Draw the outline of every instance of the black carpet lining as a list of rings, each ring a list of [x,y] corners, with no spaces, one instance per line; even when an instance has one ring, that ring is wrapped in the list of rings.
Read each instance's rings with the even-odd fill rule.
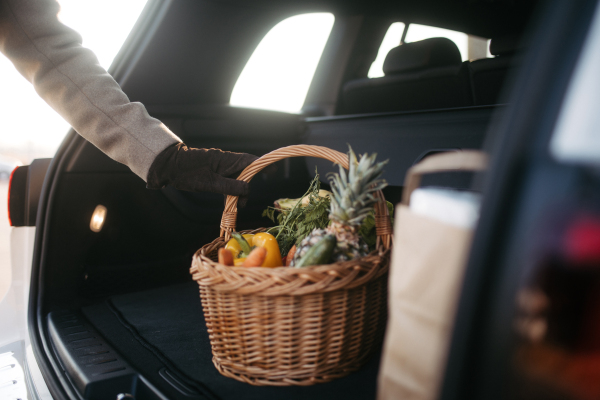
[[[376,380],[379,364],[379,353],[370,359],[359,371],[331,382],[305,387],[260,387],[247,384],[220,375],[212,363],[212,356],[196,282],[183,284],[113,297],[104,304],[82,309],[85,315],[107,339],[114,346],[148,379],[159,388],[166,388],[172,398],[191,398],[178,395],[161,376],[160,371],[165,369],[199,393],[197,398],[216,399],[312,399],[375,399]]]
[[[184,377],[184,382],[189,385],[190,384],[204,396],[204,397],[217,399],[219,398],[200,382],[189,382],[190,379],[185,372],[180,370],[177,365],[172,362],[162,354],[160,350],[147,341],[137,332],[136,328],[128,323],[118,309],[112,302],[108,301],[107,305],[121,324],[128,330],[136,341],[142,346],[151,352],[162,363],[172,372],[175,372],[178,378]]]

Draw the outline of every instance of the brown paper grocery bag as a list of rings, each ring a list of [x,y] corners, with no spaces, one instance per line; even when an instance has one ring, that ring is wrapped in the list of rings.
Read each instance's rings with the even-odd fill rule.
[[[397,210],[394,230],[395,240],[389,278],[388,321],[378,384],[378,400],[402,399],[407,400],[428,400],[436,398],[447,352],[455,310],[462,281],[466,259],[472,238],[472,230],[453,226],[412,212],[408,206],[411,192],[419,185],[421,175],[433,172],[479,170],[485,168],[485,154],[478,152],[471,151],[440,154],[432,156],[408,170],[402,203]]]

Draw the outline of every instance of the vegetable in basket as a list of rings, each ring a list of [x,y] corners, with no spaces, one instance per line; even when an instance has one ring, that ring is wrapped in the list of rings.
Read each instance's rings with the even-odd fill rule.
[[[234,264],[233,256],[232,252],[224,248],[220,248],[218,251],[218,262],[221,264],[228,266],[233,266]]]
[[[314,265],[327,264],[331,258],[333,254],[334,250],[336,246],[336,239],[334,235],[327,234],[322,238],[313,246],[309,249],[306,253],[295,265],[296,268]]]
[[[289,251],[287,255],[287,256],[284,257],[283,260],[285,266],[289,266],[291,262],[292,261],[296,251],[296,245],[294,245]]]
[[[280,199],[275,201],[275,207],[270,207],[263,212],[263,216],[266,216],[274,222],[278,222],[278,226],[272,228],[267,232],[274,233],[277,239],[282,256],[287,256],[292,247],[299,244],[301,240],[316,228],[325,228],[329,222],[328,218],[331,192],[320,189],[320,182],[319,175],[317,172],[305,195],[297,199]],[[275,216],[276,211],[280,214]]]
[[[315,229],[300,242],[290,266],[299,266],[316,265],[303,260],[303,258],[313,254],[308,252],[315,246],[322,246],[321,242],[329,235],[333,236],[336,240],[330,260],[320,262],[324,264],[349,260],[367,255],[369,251],[368,245],[361,237],[359,231],[363,222],[371,213],[374,205],[378,200],[374,197],[373,193],[387,186],[387,182],[381,178],[386,161],[376,163],[376,154],[362,155],[359,161],[350,147],[349,152],[349,169],[347,174],[343,167],[339,166],[339,173],[331,174],[330,183],[332,189],[331,208],[329,215],[330,224],[324,229]]]
[[[271,234],[264,232],[253,234],[246,234],[242,235],[236,232],[232,232],[232,239],[229,240],[224,249],[230,252],[233,256],[233,265],[238,266],[259,266],[271,268],[276,267],[284,265],[283,264],[276,238]]]
[[[312,196],[318,196],[322,200],[330,197],[332,193],[330,191],[319,189],[320,181],[316,182],[313,178],[313,183],[311,183],[311,189],[313,184],[315,185],[313,190],[309,189],[309,192],[300,198],[294,199],[285,198],[279,199],[274,202],[275,209],[281,211],[291,211],[297,204],[301,207],[306,207],[310,205]],[[316,173],[315,179],[318,179],[319,175]]]

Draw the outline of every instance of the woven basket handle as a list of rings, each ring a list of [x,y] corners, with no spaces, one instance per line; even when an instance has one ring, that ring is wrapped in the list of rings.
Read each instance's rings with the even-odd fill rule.
[[[421,181],[422,175],[427,174],[443,172],[462,171],[479,171],[487,169],[488,159],[487,154],[483,152],[474,150],[463,150],[456,152],[449,152],[432,155],[426,158],[409,169],[406,175],[402,197],[402,204],[409,206],[410,196],[415,189],[419,187]]]
[[[281,148],[264,155],[245,168],[237,179],[248,182],[260,171],[271,164],[286,158],[304,156],[326,159],[338,164],[347,169],[348,169],[348,155],[325,147],[309,145],[294,145]],[[392,242],[392,229],[385,199],[382,192],[379,191],[374,195],[383,201],[376,202],[375,209],[375,214],[377,241],[377,247],[386,249],[390,247]],[[236,226],[238,196],[227,196],[225,207],[221,222],[221,232],[220,236],[224,237],[225,241],[229,240]]]

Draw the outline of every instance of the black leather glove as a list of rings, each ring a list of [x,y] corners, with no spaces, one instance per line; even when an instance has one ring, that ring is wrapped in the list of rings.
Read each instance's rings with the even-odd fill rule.
[[[244,197],[249,194],[249,184],[229,177],[240,172],[258,157],[250,154],[228,152],[217,149],[206,149],[188,148],[183,142],[168,147],[159,154],[153,162],[149,170],[147,178],[147,188],[152,189],[159,189],[169,185],[180,190],[196,192],[204,191]]]

